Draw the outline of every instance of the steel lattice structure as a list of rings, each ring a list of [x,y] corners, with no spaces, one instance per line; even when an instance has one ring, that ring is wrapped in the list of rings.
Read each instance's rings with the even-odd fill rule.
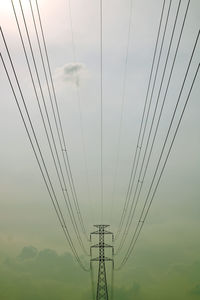
[[[105,248],[109,248],[112,249],[112,257],[114,254],[114,247],[111,245],[105,243],[105,234],[112,235],[112,241],[114,240],[114,236],[112,232],[105,230],[109,225],[94,225],[98,230],[91,233],[90,235],[90,239],[91,241],[91,236],[95,234],[99,236],[99,243],[91,246],[90,248],[90,252],[91,258],[92,256],[92,249],[97,248],[99,249],[99,256],[95,258],[92,258],[91,259],[91,263],[97,261],[95,262],[99,262],[98,273],[97,287],[96,294],[96,300],[107,300],[109,299],[108,292],[108,288],[106,274],[106,267],[105,262],[109,261],[112,262],[112,267],[114,267],[114,262],[113,258],[106,257],[105,254]]]

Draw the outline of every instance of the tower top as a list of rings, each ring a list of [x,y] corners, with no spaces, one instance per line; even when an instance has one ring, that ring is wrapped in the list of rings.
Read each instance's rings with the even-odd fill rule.
[[[98,225],[94,225],[95,227],[100,228],[105,228],[110,226],[111,225],[100,224]]]

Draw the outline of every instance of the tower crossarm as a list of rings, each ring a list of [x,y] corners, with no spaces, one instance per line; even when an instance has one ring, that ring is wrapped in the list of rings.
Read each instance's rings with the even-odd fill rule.
[[[90,243],[91,241],[92,235],[98,235],[102,233],[100,230],[96,230],[98,231],[91,232],[90,235]],[[112,236],[112,243],[114,240],[114,234],[111,232],[103,230],[104,235],[105,234],[109,234],[107,235],[111,234]]]
[[[98,248],[102,247],[102,244],[99,243],[91,246],[90,247],[90,255],[92,258],[92,249],[94,248]],[[108,248],[112,249],[112,256],[114,256],[114,246],[107,244],[104,243],[103,246],[104,248]]]
[[[101,260],[105,261],[109,261],[113,262],[113,259],[106,257],[102,258]],[[91,259],[91,262],[96,261],[100,261],[99,257],[98,257]]]

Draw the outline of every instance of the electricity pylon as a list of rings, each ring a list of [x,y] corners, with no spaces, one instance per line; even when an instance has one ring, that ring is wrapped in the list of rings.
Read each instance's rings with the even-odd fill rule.
[[[108,290],[106,274],[106,267],[105,262],[109,261],[112,262],[112,271],[114,267],[114,260],[105,256],[105,248],[109,248],[112,249],[112,256],[113,258],[114,252],[114,247],[104,242],[105,234],[112,235],[112,241],[114,241],[114,237],[113,233],[106,230],[105,229],[110,225],[94,225],[98,230],[91,233],[90,236],[90,240],[91,242],[91,238],[94,234],[99,236],[99,240],[98,244],[92,245],[90,248],[90,254],[91,258],[90,263],[91,264],[96,261],[99,262],[98,273],[97,287],[96,296],[96,300],[108,300]],[[99,248],[99,256],[95,258],[92,258],[92,249],[94,248]]]

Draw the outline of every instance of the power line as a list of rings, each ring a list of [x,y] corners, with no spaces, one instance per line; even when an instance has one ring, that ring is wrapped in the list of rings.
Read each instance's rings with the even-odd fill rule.
[[[152,131],[156,113],[157,112],[158,104],[160,99],[160,95],[162,88],[167,66],[173,39],[176,26],[180,7],[181,1],[182,0],[179,0],[172,32],[169,45],[165,62],[160,85],[155,107],[148,135],[144,153],[142,160],[141,166],[139,171],[138,180],[135,189],[132,201],[131,206],[124,231],[124,233],[120,243],[119,250],[123,247],[126,238],[130,229],[138,202],[139,198],[139,196],[136,197],[138,189],[139,187],[139,194],[137,195],[140,195],[144,181],[148,166],[155,138],[160,121],[161,116],[164,104],[166,97],[166,95],[165,95],[161,109],[161,111],[157,124],[157,128],[155,132],[153,142],[151,148],[143,177],[141,180],[141,176],[143,169],[146,156]],[[185,17],[183,23],[181,33],[179,36],[179,40],[171,69],[173,70],[173,67],[175,62],[181,35],[182,35],[183,28],[185,21],[189,5],[189,1],[188,4],[185,14]],[[171,79],[172,72],[172,70],[168,81],[168,85],[166,91],[168,91],[169,84]],[[141,157],[138,157],[138,161],[139,159]]]
[[[81,106],[80,89],[78,84],[76,84],[77,95],[79,111],[79,116],[81,132],[82,145],[84,160],[85,168],[86,180],[88,195],[89,200],[91,204],[93,211],[93,203],[91,198],[89,181],[88,166],[86,151],[85,141],[84,136],[83,121],[83,117],[82,113]],[[73,30],[72,14],[71,7],[71,2],[70,0],[66,1],[68,2],[69,15],[71,32],[71,41],[72,45],[73,59],[75,63],[77,63],[77,59],[76,52],[75,42]],[[92,213],[93,217],[95,216]]]
[[[101,199],[101,223],[103,223],[103,204],[104,206],[103,199],[104,201],[103,192],[103,73],[102,75],[103,69],[102,57],[103,45],[103,41],[102,20],[102,16],[103,12],[102,3],[103,0],[100,0],[100,171],[101,189],[100,197]]]
[[[144,156],[143,159],[140,173],[138,177],[139,178],[136,189],[141,182],[138,194],[136,200],[134,208],[132,214],[130,223],[128,228],[130,228],[137,205],[141,192],[148,167],[150,159],[155,141],[159,125],[163,110],[166,98],[171,80],[172,75],[176,59],[177,54],[181,39],[183,30],[185,23],[186,18],[190,2],[190,0],[189,0],[187,5],[184,17],[183,24],[182,22],[181,32],[179,36],[178,42],[176,47],[175,54],[170,72],[170,74],[168,80],[167,85],[162,103],[158,119],[156,127],[152,141],[149,153],[146,164],[145,168],[144,173],[141,180],[140,179],[142,168],[143,167],[146,154],[146,150],[148,146],[148,143],[147,143]],[[133,199],[133,203],[134,202],[136,195],[136,191],[135,191]],[[159,92],[160,94],[160,89]]]
[[[49,61],[45,38],[40,16],[39,7],[36,0],[36,3],[40,27],[42,35],[42,38],[44,46],[46,59],[50,78],[50,80],[53,92],[54,100],[56,108],[56,112],[55,110],[52,99],[49,86],[47,74],[45,66],[42,52],[41,47],[41,45],[38,32],[31,0],[29,0],[31,11],[33,21],[38,43],[44,71],[47,85],[48,87],[49,95],[55,123],[61,151],[68,180],[75,207],[79,222],[81,226],[82,231],[85,235],[85,236],[87,240],[87,236],[83,220],[78,202],[77,196],[74,184],[69,160],[66,148],[66,146],[62,124],[59,111],[57,98],[56,95],[52,77],[52,74]],[[57,112],[58,121],[57,123],[56,113]],[[66,185],[64,180],[64,185],[66,190]]]
[[[118,269],[121,269],[123,266],[127,261],[133,251],[133,250],[138,239],[145,221],[147,216],[153,200],[159,184],[166,164],[172,148],[176,135],[182,119],[185,109],[187,105],[188,99],[189,101],[189,95],[185,104],[182,112],[181,117],[179,120],[178,127],[177,125],[176,131],[171,144],[166,158],[162,169],[157,183],[152,196],[149,204],[145,214],[143,220],[139,220],[133,236],[131,243],[131,247],[129,250],[129,254],[127,250],[127,255]],[[191,88],[189,93],[191,93],[192,88],[198,72],[199,72],[199,70],[200,64],[199,64],[194,77]],[[139,227],[139,231],[137,232],[137,231]],[[140,228],[139,226],[140,224]],[[136,235],[137,234],[137,237]]]
[[[156,69],[153,82],[150,98],[144,125],[143,133],[142,134],[141,141],[137,146],[138,152],[138,156],[135,161],[134,168],[133,170],[132,168],[131,174],[133,174],[131,184],[130,184],[128,192],[127,191],[128,197],[128,205],[129,205],[132,192],[133,186],[135,182],[136,173],[138,166],[144,139],[146,131],[149,118],[150,111],[152,104],[154,90],[156,82],[161,59],[163,48],[166,33],[169,17],[171,8],[172,0],[170,0],[169,7],[168,6],[167,16],[164,28],[164,30],[162,38],[161,45],[158,58]]]
[[[63,183],[64,179],[60,161],[54,137],[52,128],[49,117],[45,100],[39,75],[38,68],[37,70],[36,62],[30,38],[29,32],[27,27],[25,18],[22,6],[20,1],[19,1],[22,13],[22,15],[25,27],[28,40],[30,48],[37,79],[44,106],[47,119],[51,135],[56,156],[61,174],[61,177],[60,176],[58,169],[58,168],[51,144],[49,135],[44,118],[41,107],[37,92],[36,92],[35,83],[34,86],[34,91],[35,91],[37,95],[36,97],[43,124],[47,138],[50,150],[56,171],[62,192],[69,214],[69,215],[79,243],[84,252],[87,253],[83,244],[82,240],[80,236],[76,222],[67,190],[67,189],[63,188],[63,184],[61,180],[62,176]],[[19,33],[26,59],[27,65],[28,65],[29,73],[32,74],[30,65],[23,40],[20,27],[18,20],[13,2],[13,0],[11,0],[14,13]],[[31,75],[32,84],[34,82],[33,75]],[[67,194],[67,199],[66,197]]]
[[[44,98],[39,77],[39,73],[38,72],[34,55],[32,47],[29,33],[21,1],[22,0],[19,0],[21,10],[25,27],[31,52],[38,81],[44,105],[50,131],[53,142],[53,144],[56,154],[57,159],[59,166],[60,171],[63,182],[63,186],[60,179],[59,180],[60,184],[67,207],[69,211],[70,218],[74,228],[77,237],[79,241],[81,247],[85,253],[86,254],[88,253],[87,252],[85,248],[81,237],[79,231],[76,221],[71,203],[68,192],[63,172],[55,141],[51,124]],[[42,52],[36,25],[33,13],[31,10],[37,39],[40,54],[46,82],[52,109],[55,122],[58,136],[60,142],[60,137],[54,108],[51,95],[46,71]],[[63,155],[62,147],[61,143],[60,145],[62,154]],[[67,200],[66,198],[65,193],[66,191],[67,196]],[[67,205],[67,201],[68,199],[68,203]],[[29,3],[31,4],[30,0]]]
[[[133,158],[133,161],[132,165],[130,178],[126,195],[125,202],[123,208],[122,214],[121,216],[118,230],[116,234],[116,239],[118,239],[122,229],[129,204],[130,200],[130,196],[131,184],[135,175],[133,175],[135,168],[136,160],[138,155],[138,151],[141,150],[142,144],[140,146],[140,140],[144,123],[146,110],[147,106],[150,87],[151,82],[154,68],[156,55],[157,51],[161,28],[165,6],[165,4],[166,0],[163,1],[163,2],[161,14],[157,36],[156,41],[153,57],[150,74],[148,84],[145,100],[142,116],[139,132],[137,142],[137,144]],[[146,119],[147,120],[148,116],[148,114]],[[146,123],[147,121],[145,121],[145,125]]]
[[[63,182],[62,184],[60,176],[56,165],[54,155],[52,150],[51,152],[54,162],[60,185],[66,205],[69,212],[69,215],[75,231],[76,235],[81,247],[86,254],[87,254],[87,252],[83,244],[78,228],[75,218],[70,200],[65,181],[57,149],[50,120],[47,109],[44,96],[42,89],[41,82],[39,77],[39,73],[36,64],[35,56],[34,55],[32,46],[28,29],[23,9],[21,2],[21,0],[19,0],[21,10],[25,28],[30,48],[36,74],[41,94],[44,106],[47,119],[52,139],[55,152],[56,152],[56,156],[58,163],[61,175]],[[42,54],[42,52],[40,51],[42,62],[43,68],[46,76],[44,62]],[[51,103],[52,105],[51,93],[50,95],[50,91],[48,88]],[[47,85],[49,88],[47,77],[46,78],[45,76]],[[67,195],[67,200],[66,198],[65,191]],[[50,145],[50,143],[49,142],[50,149],[52,149]],[[39,50],[41,50],[40,46],[39,45]],[[64,183],[64,189],[63,186]]]
[[[132,252],[136,242],[138,238],[148,213],[156,192],[169,157],[174,141],[176,136],[187,105],[191,92],[197,76],[197,75],[199,71],[200,65],[199,63],[194,76],[185,102],[182,111],[177,125],[171,142],[165,159],[158,179],[155,187],[145,214],[144,213],[149,198],[160,164],[169,136],[179,104],[190,67],[200,34],[200,30],[197,36],[195,42],[189,62],[187,68],[183,81],[174,110],[167,133],[158,161],[154,174],[152,179],[151,184],[146,197],[141,214],[132,238],[129,247],[123,260],[118,269],[122,269],[120,268],[126,263]],[[141,226],[138,233],[136,240],[134,241],[139,226]],[[144,214],[144,218],[142,220],[142,218]]]
[[[83,270],[87,271],[87,270],[82,263],[79,257],[71,239],[68,229],[66,225],[65,220],[63,215],[52,183],[45,163],[44,158],[41,151],[31,119],[26,104],[25,99],[23,95],[21,87],[19,83],[18,77],[15,70],[5,38],[1,26],[0,30],[6,50],[12,69],[20,94],[26,114],[30,125],[31,129],[41,160],[41,163],[39,159],[32,139],[21,108],[17,97],[10,77],[3,58],[1,52],[0,54],[1,60],[9,82],[16,103],[26,131],[29,140],[40,170],[46,187],[50,197],[60,224],[67,240],[74,255],[78,263]],[[44,166],[44,172],[42,166],[42,164]],[[45,175],[46,172],[46,177]]]
[[[118,135],[117,142],[117,151],[115,168],[114,175],[113,187],[111,203],[111,221],[112,219],[113,212],[115,205],[113,208],[113,203],[116,191],[117,175],[118,175],[119,165],[119,158],[120,150],[121,138],[122,124],[124,111],[125,97],[126,86],[127,76],[127,68],[129,51],[130,43],[130,37],[132,21],[133,9],[133,0],[130,0],[130,7],[129,11],[130,11],[129,17],[128,28],[128,32],[126,50],[125,57],[124,70],[122,82],[122,95],[120,119]]]

